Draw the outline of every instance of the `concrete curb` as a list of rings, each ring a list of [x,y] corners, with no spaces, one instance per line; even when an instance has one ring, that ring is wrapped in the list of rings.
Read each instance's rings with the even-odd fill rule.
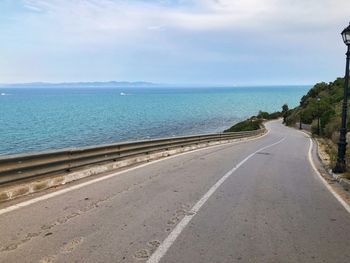
[[[127,159],[104,164],[97,165],[87,168],[68,173],[60,174],[54,176],[46,177],[40,179],[36,178],[31,181],[14,185],[11,185],[0,187],[0,202],[8,201],[23,196],[31,194],[54,187],[67,184],[68,183],[92,176],[108,172],[116,171],[121,168],[153,161],[165,158],[171,156],[207,147],[254,139],[261,137],[267,133],[267,130],[263,133],[255,136],[237,139],[232,139],[220,141],[203,143],[177,148],[149,154],[145,154]]]

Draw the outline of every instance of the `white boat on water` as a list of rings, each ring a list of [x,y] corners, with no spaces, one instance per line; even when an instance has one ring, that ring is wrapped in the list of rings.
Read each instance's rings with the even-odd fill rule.
[[[127,94],[123,92],[122,93],[121,91],[120,96],[126,96]]]

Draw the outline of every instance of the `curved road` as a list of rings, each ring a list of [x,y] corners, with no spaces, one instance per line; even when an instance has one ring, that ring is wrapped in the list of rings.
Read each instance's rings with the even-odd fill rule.
[[[0,262],[175,262],[270,262],[350,262],[349,238],[350,234],[350,215],[325,186],[311,167],[308,157],[310,142],[307,136],[295,130],[285,127],[277,120],[266,125],[270,132],[262,138],[209,148],[180,155],[121,173],[88,185],[79,187],[80,182],[33,196],[41,200],[22,207],[0,208]],[[65,193],[50,198],[57,190]]]

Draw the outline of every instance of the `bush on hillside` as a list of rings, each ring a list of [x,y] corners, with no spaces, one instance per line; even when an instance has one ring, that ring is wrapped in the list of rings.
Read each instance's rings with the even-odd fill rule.
[[[280,112],[274,112],[270,114],[270,113],[262,111],[259,111],[258,115],[256,116],[258,119],[262,119],[269,120],[276,119],[282,117],[282,113]]]
[[[256,130],[260,129],[262,122],[262,120],[258,119],[249,119],[238,123],[234,125],[228,129],[223,132],[232,132],[249,131]]]
[[[286,125],[293,125],[301,120],[304,124],[314,124],[311,126],[315,127],[315,121],[317,124],[317,119],[320,118],[321,129],[321,133],[328,138],[332,138],[334,132],[339,130],[342,104],[344,79],[343,78],[339,78],[332,82],[328,83],[322,82],[313,86],[305,96],[303,96],[298,107],[292,109],[286,120]],[[311,131],[316,132],[315,128]]]

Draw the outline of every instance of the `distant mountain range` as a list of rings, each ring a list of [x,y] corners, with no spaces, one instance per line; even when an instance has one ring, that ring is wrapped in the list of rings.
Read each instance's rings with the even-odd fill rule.
[[[131,87],[129,88],[136,87],[155,87],[160,85],[155,83],[138,81],[138,82],[116,81],[108,81],[106,82],[69,82],[57,83],[37,82],[27,83],[5,84],[0,84],[0,86],[5,87],[3,86],[10,87],[46,87],[50,86],[57,87],[111,87],[119,87],[126,88]]]

